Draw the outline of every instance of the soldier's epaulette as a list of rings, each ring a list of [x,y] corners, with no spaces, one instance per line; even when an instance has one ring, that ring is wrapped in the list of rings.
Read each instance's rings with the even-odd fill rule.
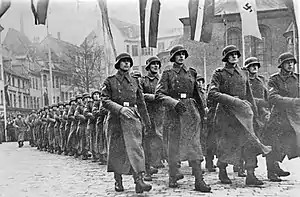
[[[265,80],[265,77],[262,75],[258,75],[258,79],[259,78],[263,80]]]
[[[195,77],[197,76],[197,72],[196,69],[192,68],[194,67],[189,67],[189,70],[191,74]]]
[[[224,69],[224,67],[220,67],[216,69],[215,72],[222,72]]]
[[[106,78],[111,78],[115,77],[115,75],[111,75]]]
[[[270,78],[273,78],[279,76],[279,73],[275,73],[271,75]]]

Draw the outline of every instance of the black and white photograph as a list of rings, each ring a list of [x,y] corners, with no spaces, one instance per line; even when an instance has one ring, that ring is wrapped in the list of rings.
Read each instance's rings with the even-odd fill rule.
[[[0,0],[0,197],[227,197],[300,197],[300,46],[299,42],[300,20],[300,1],[296,0]]]

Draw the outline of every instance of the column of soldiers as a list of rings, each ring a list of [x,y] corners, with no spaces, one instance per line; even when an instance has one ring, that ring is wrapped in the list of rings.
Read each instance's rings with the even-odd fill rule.
[[[215,172],[217,167],[220,182],[224,184],[231,184],[232,182],[227,173],[228,164],[234,165],[235,170],[240,177],[246,177],[245,185],[263,185],[264,183],[256,177],[255,172],[257,165],[257,155],[265,155],[269,181],[280,182],[282,177],[291,175],[282,169],[279,164],[287,156],[292,159],[300,156],[300,120],[299,75],[294,72],[296,61],[295,57],[290,53],[284,53],[278,57],[279,72],[271,76],[267,83],[265,78],[257,73],[262,65],[256,57],[250,57],[246,59],[243,66],[239,65],[240,52],[235,45],[229,45],[222,50],[222,58],[223,66],[214,71],[209,88],[203,87],[204,79],[198,75],[194,68],[186,66],[184,62],[189,55],[187,50],[182,46],[174,46],[170,52],[170,60],[172,67],[163,71],[161,77],[159,73],[161,63],[158,57],[151,57],[146,62],[147,75],[143,76],[138,72],[130,73],[130,69],[133,65],[133,60],[129,54],[123,53],[117,56],[115,65],[116,73],[106,79],[101,90],[76,96],[68,102],[55,104],[40,109],[37,113],[33,112],[24,122],[20,116],[15,122],[15,126],[20,130],[18,139],[19,147],[23,147],[23,132],[26,125],[29,129],[31,145],[42,151],[78,157],[86,161],[90,156],[92,161],[107,165],[107,172],[114,172],[115,186],[115,191],[120,192],[124,191],[122,180],[124,175],[132,175],[134,180],[136,193],[141,193],[152,190],[152,186],[143,181],[152,181],[152,175],[158,172],[158,168],[164,167],[164,162],[168,161],[169,173],[169,187],[174,188],[178,187],[178,181],[185,178],[180,171],[181,161],[187,161],[192,169],[192,174],[195,178],[194,187],[196,191],[205,192],[210,192],[211,188],[205,183],[201,163],[205,160],[205,167],[208,172]],[[214,162],[215,155],[217,159],[216,166]]]

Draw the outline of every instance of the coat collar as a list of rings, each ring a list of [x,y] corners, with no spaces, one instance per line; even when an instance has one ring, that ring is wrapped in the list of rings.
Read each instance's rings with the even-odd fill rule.
[[[295,73],[293,72],[290,74],[285,74],[282,70],[279,72],[279,77],[280,75],[281,79],[286,79],[290,77],[295,77],[293,78],[297,79],[297,77]]]
[[[236,64],[233,66],[230,64],[226,63],[224,67],[225,70],[232,75],[234,74],[234,70],[235,71],[239,74],[242,75],[242,71],[238,64]]]
[[[149,73],[145,76],[151,80],[152,80],[156,79],[154,78],[159,79],[159,75],[157,74],[152,74],[151,72],[147,72]]]
[[[131,82],[131,78],[130,77],[129,72],[127,72],[125,73],[119,70],[116,74],[116,78],[121,82],[122,82],[124,78],[130,83]]]
[[[172,69],[173,70],[178,74],[182,68],[186,73],[188,69],[185,65],[186,64],[180,65],[179,65],[175,63],[174,62]]]

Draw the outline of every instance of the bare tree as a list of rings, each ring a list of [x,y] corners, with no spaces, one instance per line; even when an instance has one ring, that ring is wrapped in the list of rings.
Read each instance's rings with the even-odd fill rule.
[[[99,88],[100,81],[102,80],[102,76],[104,76],[104,72],[102,66],[103,61],[104,51],[103,47],[98,45],[95,41],[95,39],[91,40],[85,39],[81,45],[80,50],[70,55],[70,60],[69,64],[74,68],[71,72],[72,72],[72,85],[76,88],[81,92],[89,92],[91,88]]]

